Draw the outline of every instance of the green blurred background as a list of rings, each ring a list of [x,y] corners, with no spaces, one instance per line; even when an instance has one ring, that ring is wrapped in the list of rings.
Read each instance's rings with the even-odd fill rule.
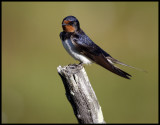
[[[104,118],[107,123],[158,123],[158,2],[2,2],[2,123],[77,123],[72,108],[65,95],[65,90],[62,82],[57,72],[57,68],[59,65],[63,66],[72,63],[77,63],[65,50],[62,45],[59,34],[62,30],[61,24],[64,17],[71,15],[76,16],[80,22],[82,28],[91,39],[115,58],[127,64],[146,70],[148,73],[143,72],[122,66],[119,67],[133,76],[131,80],[124,79],[114,74],[95,64],[89,66],[85,66],[86,71],[102,108]]]

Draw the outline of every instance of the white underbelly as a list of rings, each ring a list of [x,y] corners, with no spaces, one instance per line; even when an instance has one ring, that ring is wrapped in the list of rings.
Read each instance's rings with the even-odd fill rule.
[[[92,61],[88,59],[88,58],[84,56],[76,50],[74,46],[70,40],[65,40],[64,42],[62,41],[64,47],[69,54],[75,59],[85,64],[89,64],[93,62]]]

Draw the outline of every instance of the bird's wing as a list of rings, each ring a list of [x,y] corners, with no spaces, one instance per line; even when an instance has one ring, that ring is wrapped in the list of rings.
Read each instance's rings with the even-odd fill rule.
[[[107,56],[112,58],[112,57],[98,46],[93,42],[92,41],[90,38],[85,35],[86,36],[81,36],[75,35],[77,36],[71,36],[71,40],[73,44],[79,52],[96,63],[107,69],[112,72],[120,76],[125,78],[130,79],[131,75],[114,66],[111,62],[108,61],[106,57],[107,57]],[[82,41],[84,42],[81,42]]]

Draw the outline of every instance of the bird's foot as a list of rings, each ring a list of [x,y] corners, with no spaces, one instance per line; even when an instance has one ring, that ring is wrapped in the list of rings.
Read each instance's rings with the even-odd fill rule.
[[[81,62],[77,65],[79,70],[81,70],[83,67],[83,63]]]
[[[83,68],[83,65],[82,65],[84,63],[80,62],[79,64],[70,64],[68,65],[69,67],[68,68],[72,69],[72,71],[74,71],[74,73],[78,73]],[[74,70],[75,70],[75,71]]]
[[[81,61],[78,65],[78,66],[82,66],[83,63]]]

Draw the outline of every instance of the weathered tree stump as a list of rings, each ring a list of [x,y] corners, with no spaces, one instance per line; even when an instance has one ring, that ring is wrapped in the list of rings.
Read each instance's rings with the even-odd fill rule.
[[[62,67],[61,66],[57,67],[58,72],[61,77],[62,80],[65,88],[67,98],[73,107],[74,113],[77,119],[80,124],[85,124],[90,123],[88,124],[101,123],[105,123],[101,109],[101,108],[98,101],[94,91],[91,85],[87,75],[83,66],[81,65],[73,64],[71,65],[70,65]]]

